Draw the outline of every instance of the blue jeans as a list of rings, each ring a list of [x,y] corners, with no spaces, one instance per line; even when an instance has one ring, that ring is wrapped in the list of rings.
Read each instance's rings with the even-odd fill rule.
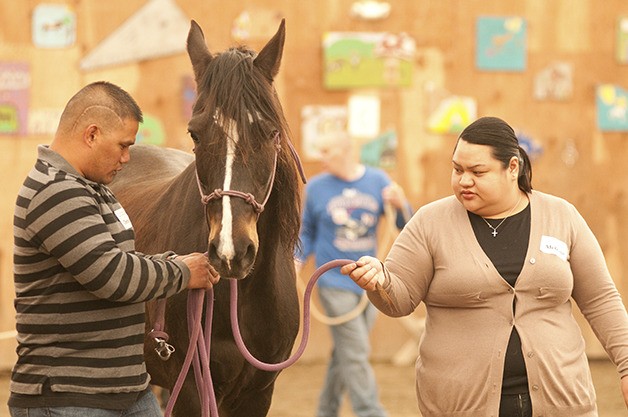
[[[111,410],[81,407],[53,407],[27,408],[9,407],[10,417],[163,417],[162,411],[156,398],[153,393],[149,391],[144,395],[132,406],[126,410]]]
[[[386,417],[387,415],[379,401],[375,376],[369,361],[370,349],[369,334],[376,317],[377,311],[373,305],[369,303],[361,315],[346,323],[330,327],[333,343],[333,349],[319,403],[317,417],[337,417],[340,409],[343,393],[348,392],[354,413],[359,417]],[[323,287],[318,287],[319,298],[328,316],[332,317],[344,314],[355,308],[359,302],[361,295],[350,291]]]

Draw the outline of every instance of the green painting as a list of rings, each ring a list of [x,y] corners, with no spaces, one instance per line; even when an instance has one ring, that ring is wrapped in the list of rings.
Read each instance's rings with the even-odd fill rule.
[[[324,57],[324,86],[329,89],[344,89],[368,87],[399,87],[410,86],[412,81],[413,61],[415,53],[415,41],[406,34],[351,32],[331,32],[324,35],[323,43]]]

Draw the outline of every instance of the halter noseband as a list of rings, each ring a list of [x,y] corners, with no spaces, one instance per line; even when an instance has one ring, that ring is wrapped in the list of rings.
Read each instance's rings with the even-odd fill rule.
[[[228,190],[216,189],[208,195],[204,194],[200,180],[198,176],[198,170],[196,173],[197,184],[201,195],[201,202],[206,205],[213,200],[218,200],[225,196],[236,197],[243,199],[252,206],[254,211],[259,215],[263,210],[270,196],[273,187],[278,160],[278,155],[281,150],[281,140],[280,133],[278,130],[275,134],[273,139],[275,143],[275,152],[272,172],[268,184],[268,190],[262,203],[259,203],[252,194],[236,190]],[[288,141],[289,146],[293,157],[298,167],[301,178],[304,183],[306,182],[304,172],[299,157],[291,143]]]

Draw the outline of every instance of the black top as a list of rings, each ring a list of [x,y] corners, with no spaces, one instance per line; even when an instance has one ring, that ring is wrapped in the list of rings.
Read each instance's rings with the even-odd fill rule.
[[[509,285],[514,286],[523,266],[528,248],[531,221],[530,212],[530,204],[524,210],[508,218],[502,223],[502,219],[486,219],[496,230],[497,234],[493,237],[493,230],[488,226],[483,218],[470,212],[469,218],[477,240],[484,251],[502,277]],[[513,327],[506,353],[503,379],[502,394],[516,394],[528,392],[528,383],[526,369],[521,347],[521,342],[517,330]],[[516,296],[513,300],[513,313],[516,306]]]

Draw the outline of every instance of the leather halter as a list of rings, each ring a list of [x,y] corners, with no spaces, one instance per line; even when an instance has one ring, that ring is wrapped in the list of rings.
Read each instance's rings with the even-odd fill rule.
[[[225,196],[242,198],[253,207],[254,211],[259,215],[263,210],[270,196],[273,187],[278,161],[278,155],[281,150],[281,141],[280,132],[277,130],[273,138],[275,146],[275,152],[272,172],[268,184],[268,189],[265,197],[262,203],[258,202],[253,194],[235,190],[229,190],[215,189],[208,195],[204,193],[200,180],[198,176],[198,171],[196,171],[196,177],[197,183],[201,197],[201,202],[206,205],[213,200],[218,200]],[[302,180],[305,185],[306,182],[305,176],[301,162],[298,155],[291,142],[288,141],[289,148],[297,166]]]

